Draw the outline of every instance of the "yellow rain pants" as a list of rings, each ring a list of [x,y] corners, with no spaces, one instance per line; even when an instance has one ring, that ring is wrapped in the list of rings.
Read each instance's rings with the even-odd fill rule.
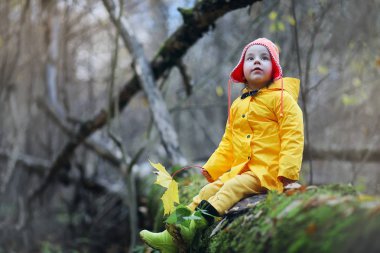
[[[204,186],[201,190],[198,195],[193,198],[193,202],[187,207],[194,211],[195,209],[202,200],[206,200],[217,210],[220,215],[224,215],[226,211],[230,209],[234,205],[242,199],[248,197],[252,195],[266,192],[266,188],[262,187],[259,180],[252,171],[246,171],[225,182],[223,182],[219,179],[215,181]]]

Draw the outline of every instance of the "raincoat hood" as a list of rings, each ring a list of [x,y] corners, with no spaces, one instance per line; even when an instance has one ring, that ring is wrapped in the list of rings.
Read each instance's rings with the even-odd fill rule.
[[[296,102],[298,99],[300,88],[300,80],[296,78],[288,77],[284,77],[283,79],[282,77],[283,83],[283,89],[289,93]],[[281,80],[277,80],[272,83],[272,85],[271,83],[267,89],[270,90],[281,90]]]

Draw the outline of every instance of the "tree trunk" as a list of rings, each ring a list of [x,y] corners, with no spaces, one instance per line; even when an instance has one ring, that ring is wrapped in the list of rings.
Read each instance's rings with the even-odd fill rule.
[[[141,45],[138,41],[126,18],[122,16],[119,23],[116,11],[116,6],[113,0],[102,0],[109,13],[113,22],[118,30],[126,47],[132,55],[134,60],[134,69],[140,83],[149,101],[149,107],[152,113],[154,121],[159,133],[164,146],[169,156],[171,163],[175,164],[184,165],[187,163],[186,159],[180,151],[177,133],[174,128],[172,120],[161,93],[155,83],[152,70]]]

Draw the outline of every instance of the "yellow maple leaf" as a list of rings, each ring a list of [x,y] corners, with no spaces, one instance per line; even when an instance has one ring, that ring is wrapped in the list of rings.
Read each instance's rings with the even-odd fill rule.
[[[168,173],[163,165],[159,163],[153,163],[150,161],[149,161],[152,166],[159,171],[157,173],[156,171],[157,177],[157,179],[155,183],[162,186],[166,188],[168,188],[171,181],[173,180],[170,174]]]
[[[179,204],[178,183],[174,180],[172,180],[169,185],[168,189],[165,192],[161,198],[163,202],[164,210],[164,214],[169,214],[175,209],[174,204],[174,202],[178,204]]]
[[[149,161],[152,166],[156,169],[157,179],[155,183],[167,188],[167,190],[166,190],[161,198],[163,202],[164,210],[164,214],[170,214],[174,209],[174,202],[179,204],[179,200],[178,185],[177,183],[166,170],[164,166],[162,164],[158,163],[153,163]]]

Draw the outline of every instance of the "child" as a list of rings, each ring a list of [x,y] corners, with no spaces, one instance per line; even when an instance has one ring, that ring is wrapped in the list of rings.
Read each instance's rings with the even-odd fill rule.
[[[275,44],[266,38],[260,38],[251,42],[244,48],[240,59],[237,65],[230,74],[230,80],[238,83],[242,83],[246,86],[241,97],[237,98],[231,106],[225,132],[219,146],[206,163],[202,172],[210,183],[203,187],[198,195],[193,198],[193,202],[187,207],[194,211],[197,207],[204,210],[210,215],[204,215],[201,220],[192,221],[189,228],[181,227],[174,231],[166,231],[159,233],[152,233],[145,230],[140,232],[140,237],[149,245],[164,252],[178,252],[178,235],[189,245],[192,241],[196,232],[206,227],[212,223],[215,216],[221,216],[236,203],[246,197],[256,194],[263,193],[269,190],[283,191],[284,186],[299,179],[299,173],[301,165],[304,142],[302,112],[297,103],[299,88],[299,80],[294,78],[283,78],[279,58],[279,51]],[[230,99],[230,81],[229,83],[229,101]]]

